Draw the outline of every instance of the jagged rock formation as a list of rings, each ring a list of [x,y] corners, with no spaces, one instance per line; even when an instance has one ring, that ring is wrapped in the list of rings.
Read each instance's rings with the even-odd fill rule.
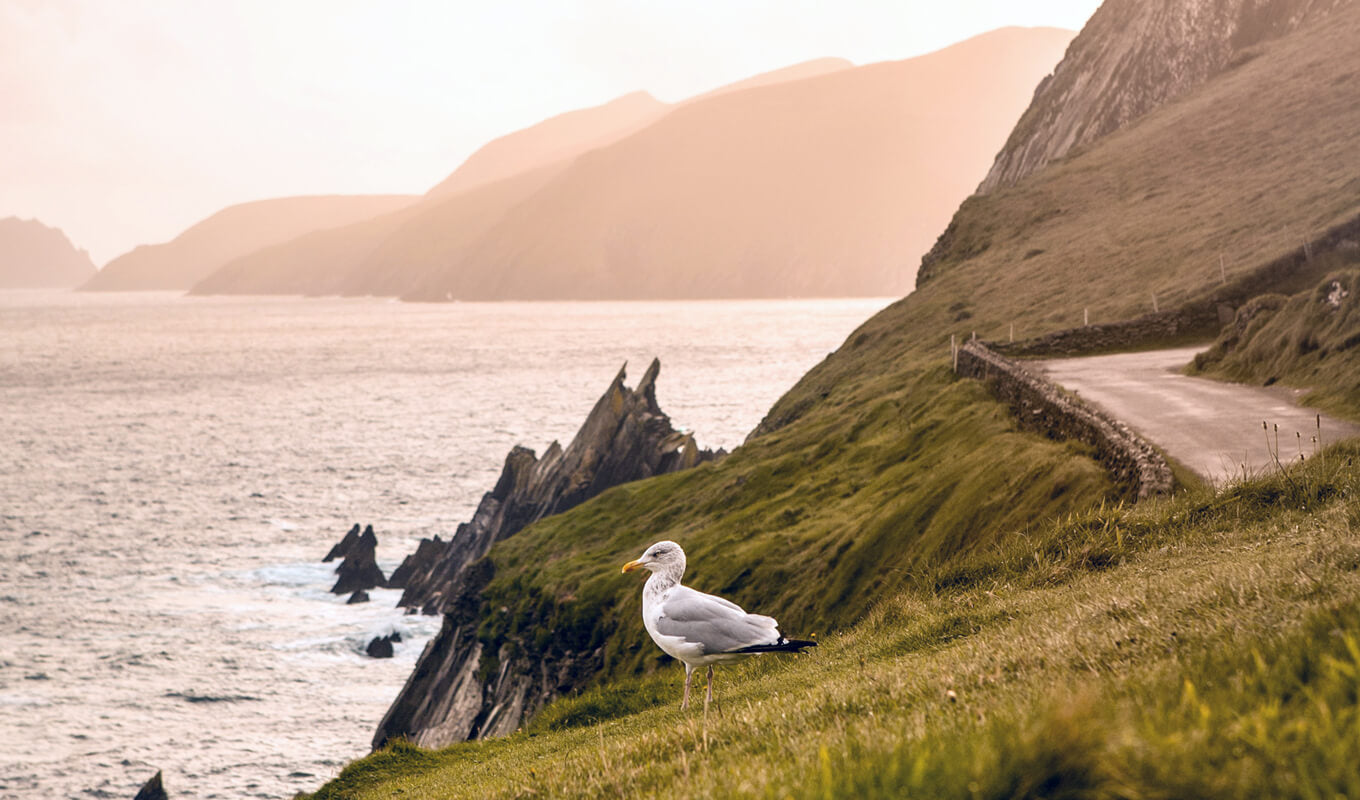
[[[323,563],[332,561],[338,558],[343,559],[358,545],[361,531],[361,526],[356,522],[340,541],[330,549],[325,557],[322,559]]]
[[[162,772],[158,771],[155,775],[144,784],[138,792],[133,800],[167,800],[168,796],[163,787],[162,778]]]
[[[0,288],[72,288],[89,279],[96,271],[87,251],[76,249],[61,230],[48,227],[37,220],[23,220],[16,217],[0,219]]]
[[[376,563],[376,536],[371,525],[365,528],[363,532],[344,555],[344,559],[337,568],[338,579],[331,592],[335,594],[348,594],[368,589],[387,586],[387,582],[381,570]]]
[[[346,604],[349,605],[369,602],[371,599],[367,591],[363,590],[356,591],[347,599]]]
[[[381,722],[374,739],[375,749],[393,737],[404,737],[430,748],[466,739],[499,735],[513,731],[521,719],[578,679],[597,656],[591,653],[557,660],[551,665],[537,664],[508,652],[497,653],[495,674],[482,674],[483,648],[476,636],[482,602],[480,594],[494,570],[485,557],[492,546],[541,518],[567,510],[618,484],[684,469],[721,457],[723,451],[700,450],[690,433],[676,431],[656,401],[655,382],[661,365],[654,359],[634,391],[624,386],[625,370],[620,371],[566,449],[554,441],[540,459],[528,448],[516,447],[508,454],[498,485],[483,498],[471,522],[462,524],[449,542],[422,541],[415,556],[400,567],[407,587],[400,604],[446,614],[441,632],[427,646],[406,685]]]
[[[1072,43],[1058,68],[1040,84],[1029,107],[1016,126],[977,192],[988,193],[1012,184],[1046,164],[1119,129],[1165,103],[1191,91],[1213,77],[1255,57],[1254,46],[1284,34],[1350,0],[1106,0]]]
[[[532,450],[516,445],[508,455],[495,489],[484,495],[471,521],[460,525],[451,540],[439,547],[435,541],[422,540],[415,557],[400,565],[405,589],[400,606],[421,608],[427,613],[444,612],[450,598],[461,592],[465,567],[485,555],[492,545],[541,518],[567,510],[617,484],[691,467],[716,457],[711,451],[700,450],[691,434],[674,430],[667,415],[658,407],[654,384],[661,365],[654,359],[634,391],[624,385],[626,366],[622,368],[565,451],[554,441],[539,459]]]
[[[422,539],[419,543],[416,551],[405,558],[388,579],[389,588],[406,588],[411,576],[419,570],[423,572],[428,569],[439,556],[443,554],[448,543],[437,535],[431,539]]]

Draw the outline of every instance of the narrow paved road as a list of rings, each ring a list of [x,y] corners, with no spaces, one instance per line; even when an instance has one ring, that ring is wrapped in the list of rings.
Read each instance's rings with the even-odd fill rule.
[[[1274,465],[1262,422],[1270,424],[1270,449],[1275,445],[1274,425],[1278,425],[1279,459],[1299,459],[1300,443],[1306,457],[1313,453],[1312,437],[1317,433],[1316,411],[1298,406],[1294,398],[1302,392],[1281,387],[1258,387],[1185,376],[1178,372],[1202,347],[1029,362],[1027,366],[1045,373],[1050,379],[1131,426],[1182,464],[1217,483],[1243,474],[1244,468],[1254,474]],[[1322,415],[1321,433],[1324,444],[1360,435],[1360,426]]]

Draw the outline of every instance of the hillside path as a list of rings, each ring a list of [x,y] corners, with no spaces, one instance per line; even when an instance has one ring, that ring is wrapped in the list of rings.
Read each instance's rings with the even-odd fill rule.
[[[1296,432],[1301,433],[1303,454],[1312,455],[1317,411],[1296,405],[1296,397],[1304,392],[1283,387],[1260,387],[1185,376],[1179,372],[1203,346],[1146,352],[1032,361],[1025,364],[1130,426],[1182,464],[1217,483],[1242,475],[1244,468],[1254,474],[1273,465],[1262,422],[1271,424],[1270,441],[1274,445],[1274,425],[1279,425],[1279,458],[1283,461],[1300,457]],[[1324,444],[1360,435],[1360,426],[1322,415],[1321,430]]]

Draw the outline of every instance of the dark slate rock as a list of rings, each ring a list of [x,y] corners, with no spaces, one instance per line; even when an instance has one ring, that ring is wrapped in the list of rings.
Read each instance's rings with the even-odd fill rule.
[[[443,554],[447,544],[436,535],[433,539],[422,539],[418,545],[416,552],[407,556],[387,580],[389,588],[406,588],[408,581],[413,574],[426,574]]]
[[[338,579],[331,591],[335,594],[348,594],[353,592],[386,586],[387,582],[376,562],[376,536],[371,526],[367,526],[357,543],[351,548],[337,569]]]
[[[356,523],[342,539],[336,544],[331,549],[323,559],[323,562],[329,562],[338,558],[342,559],[347,556],[351,549],[357,545],[360,537],[360,525]]]
[[[168,796],[163,787],[162,780],[162,772],[158,771],[155,775],[144,784],[135,796],[134,800],[168,800]]]
[[[364,603],[370,601],[370,597],[366,590],[358,590],[351,595],[346,602],[347,605],[352,604]]]
[[[392,658],[394,654],[393,639],[390,635],[382,637],[377,637],[370,641],[366,649],[367,655],[374,658]]]

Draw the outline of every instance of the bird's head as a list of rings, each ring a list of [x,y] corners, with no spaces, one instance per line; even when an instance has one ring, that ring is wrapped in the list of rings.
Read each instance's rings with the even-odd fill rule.
[[[627,572],[640,568],[644,568],[652,572],[667,571],[673,571],[683,575],[685,564],[685,554],[679,545],[672,541],[667,540],[655,543],[648,547],[640,557],[623,565],[622,572]]]

